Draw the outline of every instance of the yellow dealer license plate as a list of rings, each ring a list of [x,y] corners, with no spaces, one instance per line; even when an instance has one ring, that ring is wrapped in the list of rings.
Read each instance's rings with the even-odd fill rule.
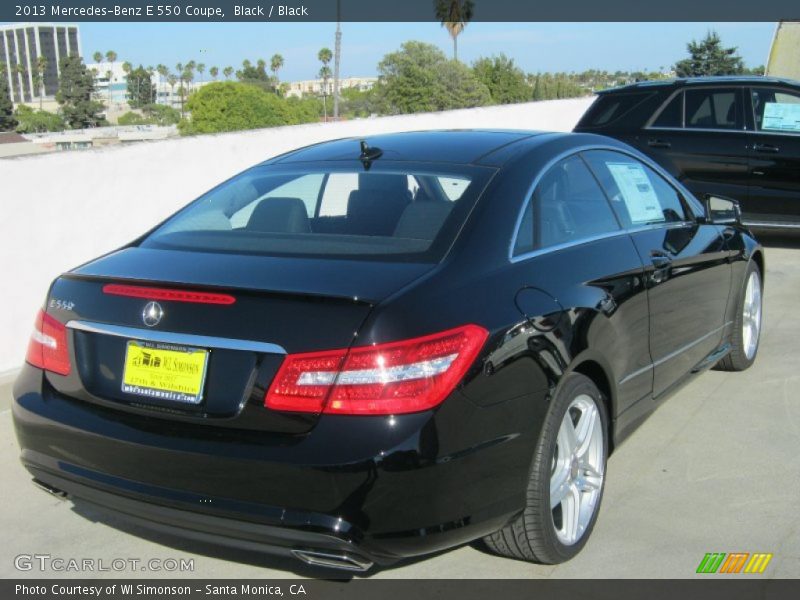
[[[128,341],[125,359],[122,387],[123,392],[156,399],[196,404],[201,403],[208,358],[208,350],[137,341]]]

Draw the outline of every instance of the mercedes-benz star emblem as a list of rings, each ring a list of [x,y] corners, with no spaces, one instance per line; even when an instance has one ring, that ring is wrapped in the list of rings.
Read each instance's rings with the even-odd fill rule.
[[[159,303],[152,301],[145,305],[142,314],[142,318],[145,325],[149,327],[153,327],[159,324],[159,323],[163,317],[163,309]]]

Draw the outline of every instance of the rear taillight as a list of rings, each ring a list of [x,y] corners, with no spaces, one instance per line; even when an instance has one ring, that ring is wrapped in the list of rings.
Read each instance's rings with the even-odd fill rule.
[[[36,318],[34,330],[31,336],[25,361],[36,367],[62,375],[68,375],[70,371],[70,364],[66,326],[40,309]]]
[[[487,330],[475,325],[468,325],[436,334],[403,341],[334,351],[287,355],[265,398],[265,406],[275,410],[299,412],[376,415],[398,414],[422,411],[437,406],[452,392],[476,358],[488,335]]]

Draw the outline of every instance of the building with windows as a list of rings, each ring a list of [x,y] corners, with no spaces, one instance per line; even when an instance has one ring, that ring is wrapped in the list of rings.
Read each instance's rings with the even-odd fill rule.
[[[125,104],[127,96],[127,75],[123,67],[124,62],[118,61],[113,62],[87,63],[86,69],[94,75],[95,91],[97,98],[106,104],[110,103],[120,105]]]
[[[62,57],[72,54],[81,55],[81,44],[79,30],[76,25],[36,23],[0,25],[0,61],[5,67],[3,76],[7,78],[13,102],[18,103],[32,102],[42,96],[51,100],[57,92],[60,73],[59,63]],[[45,57],[47,63],[43,75],[43,90],[36,89],[35,76],[39,56]]]
[[[315,79],[313,80],[307,80],[291,82],[287,84],[288,88],[286,94],[288,96],[302,97],[307,94],[317,96],[322,95],[325,82],[321,79]],[[365,91],[370,89],[374,86],[378,79],[375,77],[348,77],[340,79],[340,90],[357,89],[361,91]],[[327,80],[327,86],[326,95],[333,95],[334,80],[331,78]]]

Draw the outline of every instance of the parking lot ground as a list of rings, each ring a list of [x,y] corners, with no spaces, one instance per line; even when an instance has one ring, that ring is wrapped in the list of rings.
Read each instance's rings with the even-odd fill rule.
[[[578,557],[560,566],[540,566],[498,558],[470,545],[367,574],[376,578],[554,578],[619,577],[685,578],[695,576],[695,570],[706,552],[767,552],[775,555],[763,575],[734,575],[730,577],[800,577],[800,522],[797,518],[800,494],[800,397],[800,316],[797,305],[800,294],[800,242],[777,238],[768,242],[763,338],[757,363],[745,373],[707,372],[673,396],[610,458],[605,495],[598,523],[588,544]],[[0,577],[129,577],[280,578],[331,575],[330,571],[310,571],[300,563],[184,542],[124,525],[87,507],[58,500],[33,487],[20,463],[9,410],[10,384],[0,385],[0,529],[4,533],[0,556]],[[46,554],[60,558],[129,559],[194,558],[194,571],[182,573],[131,570],[90,573],[17,571],[13,559],[20,554]]]

